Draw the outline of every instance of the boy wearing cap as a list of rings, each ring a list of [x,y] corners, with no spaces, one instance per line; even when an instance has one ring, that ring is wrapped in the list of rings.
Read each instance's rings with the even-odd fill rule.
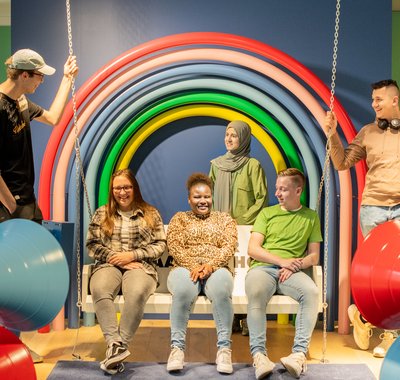
[[[51,75],[55,74],[55,69],[45,63],[44,59],[35,51],[28,49],[23,49],[18,51],[5,62],[7,69],[7,78],[0,86],[0,222],[13,218],[21,218],[28,219],[41,223],[42,219],[41,211],[37,206],[34,191],[34,165],[30,126],[30,121],[34,119],[49,125],[56,125],[60,120],[68,99],[73,77],[77,76],[78,70],[75,57],[70,56],[64,66],[64,74],[58,91],[49,109],[44,109],[30,101],[25,94],[33,94],[43,81],[45,75]]]
[[[23,49],[18,51],[5,62],[7,69],[7,78],[0,86],[0,223],[8,219],[17,218],[29,219],[38,223],[42,223],[42,214],[36,202],[34,191],[34,165],[30,126],[30,121],[34,119],[49,125],[56,125],[60,120],[67,102],[73,78],[77,75],[78,69],[74,55],[69,57],[64,66],[64,74],[58,91],[48,111],[27,99],[26,94],[33,94],[43,81],[45,75],[51,75],[55,74],[55,69],[45,63],[44,59],[35,51],[28,49]],[[31,351],[33,362],[39,362],[43,360],[39,355]]]

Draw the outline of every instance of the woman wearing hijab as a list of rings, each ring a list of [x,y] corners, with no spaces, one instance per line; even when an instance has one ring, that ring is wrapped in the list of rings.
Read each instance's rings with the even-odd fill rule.
[[[251,132],[249,125],[245,122],[238,120],[229,123],[226,129],[225,138],[225,144],[227,152],[223,155],[211,160],[211,166],[209,175],[213,183],[213,210],[228,212],[236,221],[238,225],[252,225],[260,211],[268,205],[268,196],[267,183],[265,173],[259,161],[254,158],[249,157],[250,152]],[[235,315],[232,329],[234,333],[241,330],[243,335],[248,335],[247,322],[244,315]]]
[[[225,140],[225,144],[227,151],[225,154],[216,158],[211,161],[210,176],[214,185],[214,196],[213,209],[217,211],[229,212],[239,225],[252,225],[261,209],[267,206],[268,200],[268,194],[266,178],[264,171],[259,161],[250,157],[251,130],[248,124],[242,121],[231,121],[226,128]]]

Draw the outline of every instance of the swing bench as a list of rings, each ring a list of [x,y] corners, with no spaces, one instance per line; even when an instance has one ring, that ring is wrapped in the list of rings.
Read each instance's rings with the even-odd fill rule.
[[[233,262],[235,275],[232,297],[233,308],[235,314],[245,314],[247,310],[247,299],[245,294],[244,285],[245,276],[248,269],[248,260],[247,249],[251,226],[238,226],[238,249],[235,253]],[[321,266],[313,266],[308,273],[315,282],[318,288],[318,311],[323,313],[323,330],[322,363],[326,363],[327,331],[327,272],[328,250],[328,226],[326,221],[324,235],[323,271]],[[169,313],[172,300],[171,296],[167,289],[167,279],[170,268],[171,259],[166,251],[158,262],[159,285],[155,292],[149,299],[145,308],[145,313],[154,314],[162,314]],[[93,302],[89,287],[89,281],[93,264],[83,266],[82,279],[80,283],[81,276],[80,265],[77,266],[78,292],[78,300],[77,305],[80,310],[87,313],[94,313]],[[76,162],[77,200],[80,196],[79,179],[82,180],[90,215],[91,214],[80,151],[77,123],[77,112],[75,100],[75,85],[73,79],[71,90],[72,94],[74,118]],[[296,314],[298,309],[298,302],[290,297],[275,294],[271,299],[266,308],[266,314]],[[338,46],[340,11],[340,0],[336,0],[335,28],[332,61],[330,111],[334,110],[334,102]],[[330,171],[330,141],[331,133],[327,135],[326,152],[320,184],[316,210],[320,204],[324,182],[329,183]],[[208,314],[212,312],[211,304],[205,296],[199,296],[191,312],[199,314]],[[73,56],[70,0],[66,0],[68,34],[69,54]],[[325,187],[325,216],[327,221],[329,214],[329,186]],[[77,262],[80,263],[80,226],[78,222],[76,229],[77,233]],[[117,311],[121,311],[124,303],[123,295],[118,295],[114,302]],[[79,202],[76,202],[76,219],[79,220],[80,216]],[[79,354],[75,354],[76,342],[72,354],[76,358],[80,358]],[[77,333],[76,343],[79,338]],[[339,320],[339,331],[341,324]]]
[[[235,275],[234,278],[234,286],[232,297],[233,308],[235,314],[247,314],[247,299],[244,288],[245,278],[248,268],[249,258],[247,254],[248,241],[250,236],[251,226],[238,225],[238,249],[234,256],[233,262]],[[167,288],[167,280],[168,274],[172,266],[172,260],[167,251],[163,255],[159,260],[157,269],[159,277],[159,285],[155,293],[148,299],[145,309],[145,314],[152,314],[152,318],[157,319],[157,315],[162,314],[168,314],[170,311],[172,297]],[[289,296],[275,294],[271,299],[266,308],[266,314],[296,314],[298,309],[298,302]],[[88,313],[94,313],[94,308],[92,296],[90,292],[89,282],[93,264],[88,264],[83,266],[82,279],[82,311]],[[322,270],[321,266],[313,266],[308,274],[313,278],[317,286],[319,294],[318,301],[319,303],[318,308],[319,312],[323,312],[323,291]],[[193,306],[192,313],[199,314],[212,314],[211,302],[204,296],[200,295]],[[122,294],[118,294],[114,302],[116,311],[120,313],[124,305],[124,298]]]

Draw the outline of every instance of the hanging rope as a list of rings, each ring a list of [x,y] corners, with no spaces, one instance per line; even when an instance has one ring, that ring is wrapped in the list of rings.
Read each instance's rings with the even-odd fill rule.
[[[327,276],[328,254],[329,230],[329,185],[325,189],[325,199],[324,203],[325,209],[324,234],[324,249],[323,282],[323,334],[322,357],[321,362],[326,363],[328,362],[326,358],[327,338],[327,311],[328,307],[327,298]],[[339,34],[340,12],[340,0],[337,0],[336,7],[336,11],[334,35],[333,53],[332,58],[331,92],[330,101],[330,111],[333,112],[334,106],[334,101],[337,59]],[[329,183],[330,179],[330,162],[331,144],[330,146],[331,130],[328,133],[326,144],[326,151],[323,170],[320,183],[316,209],[318,209],[321,201],[323,186],[324,182]]]
[[[81,161],[78,123],[76,103],[75,84],[75,79],[73,76],[72,80],[71,91],[72,95],[73,117],[73,121],[75,136],[75,145],[74,143],[76,158],[75,166],[76,168],[76,194],[75,198],[76,210],[75,235],[76,239],[76,256],[77,266],[76,270],[77,288],[77,300],[76,305],[78,309],[78,325],[75,342],[73,347],[72,356],[76,359],[80,360],[81,359],[80,355],[75,352],[78,340],[80,325],[80,317],[82,305],[81,290],[81,268],[80,264],[81,260],[81,225],[80,221],[81,217],[80,210],[80,193],[81,181],[82,181],[90,219],[92,219],[92,211],[90,205],[89,197],[85,179],[82,160]],[[70,6],[70,1],[66,0],[67,25],[68,35],[69,56],[73,56],[72,35],[72,30]]]

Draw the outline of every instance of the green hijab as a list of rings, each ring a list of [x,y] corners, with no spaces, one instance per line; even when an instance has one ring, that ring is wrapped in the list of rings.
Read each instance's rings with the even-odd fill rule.
[[[237,120],[229,123],[226,129],[233,128],[238,136],[239,140],[239,145],[237,149],[230,151],[228,151],[223,155],[211,160],[211,163],[216,166],[219,170],[214,183],[213,200],[213,204],[214,210],[231,213],[232,207],[232,179],[233,173],[245,165],[249,160],[251,137],[251,130],[248,124],[245,122]]]

